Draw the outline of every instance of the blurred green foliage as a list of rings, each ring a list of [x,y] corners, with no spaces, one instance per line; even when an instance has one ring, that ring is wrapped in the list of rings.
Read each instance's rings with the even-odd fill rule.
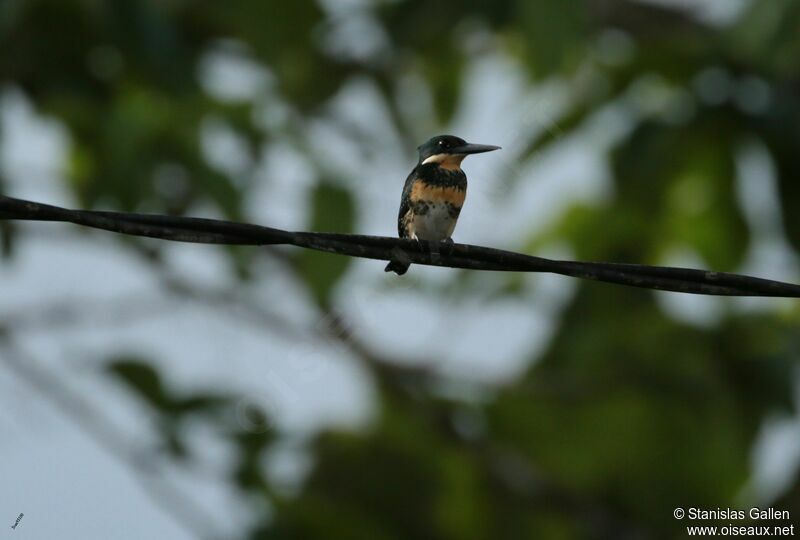
[[[329,183],[322,182],[316,187],[311,195],[313,221],[309,230],[354,233],[355,206],[349,191]],[[325,310],[331,309],[331,295],[337,282],[346,272],[351,258],[343,257],[331,257],[323,252],[306,250],[298,254],[298,263],[300,272],[308,286],[309,290],[321,308]]]
[[[255,159],[262,145],[279,140],[302,150],[306,125],[322,116],[340,89],[353,80],[370,80],[381,93],[394,129],[410,150],[419,142],[420,126],[447,126],[465,94],[465,69],[474,58],[493,52],[513,58],[526,83],[565,82],[566,105],[555,120],[556,130],[516,134],[525,163],[578,132],[607,107],[623,104],[630,126],[609,151],[613,195],[603,201],[575,204],[545,229],[515,241],[531,251],[556,243],[568,245],[578,259],[657,263],[674,251],[689,250],[717,271],[741,268],[754,239],[735,190],[736,160],[746,143],[765,150],[775,167],[784,230],[794,249],[800,249],[800,8],[795,0],[751,1],[731,23],[713,24],[668,6],[625,0],[507,0],[362,2],[340,12],[306,0],[165,1],[7,0],[0,2],[0,87],[19,89],[42,111],[62,121],[72,137],[67,182],[82,205],[182,214],[199,203],[241,220],[251,185],[209,164],[201,144],[204,121],[219,118],[247,143],[247,150]],[[230,481],[245,495],[258,495],[270,512],[242,536],[254,538],[684,538],[684,524],[672,518],[673,507],[734,508],[750,476],[752,446],[765,419],[797,413],[791,390],[798,352],[798,307],[751,311],[726,305],[720,322],[699,328],[667,316],[651,292],[583,282],[569,303],[544,354],[533,355],[527,373],[478,402],[441,397],[438,375],[381,363],[381,353],[352,349],[372,372],[379,391],[379,417],[365,433],[326,432],[313,441],[314,466],[298,494],[272,489],[261,460],[275,440],[274,432],[243,428],[213,410],[233,398],[202,394],[176,397],[154,369],[140,359],[117,359],[109,371],[163,418],[163,439],[177,458],[192,454],[180,438],[183,419],[200,416],[221,426],[239,454]],[[274,85],[259,103],[219,99],[205,89],[198,71],[205,56],[233,43],[267,71]],[[353,193],[330,180],[330,172],[310,158],[319,182],[309,193],[311,229],[347,232],[355,228],[357,210]],[[324,316],[336,309],[334,292],[351,261],[315,252],[301,252],[290,261]],[[325,41],[353,14],[366,18],[382,38],[371,53],[347,55]],[[410,74],[423,81],[433,96],[435,118],[416,117],[403,107],[402,84]],[[800,483],[796,477],[776,504],[800,517]],[[257,108],[288,110],[285,120],[265,126],[257,120]],[[368,134],[341,126],[356,145],[381,152]],[[650,87],[667,98],[637,108],[637,95]],[[531,295],[509,276],[503,290],[528,303]],[[11,229],[2,226],[3,246],[9,245]],[[258,417],[248,424],[269,426],[269,419]]]

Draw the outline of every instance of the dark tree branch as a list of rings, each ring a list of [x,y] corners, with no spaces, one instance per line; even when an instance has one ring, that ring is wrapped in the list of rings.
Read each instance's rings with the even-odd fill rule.
[[[692,269],[617,263],[561,261],[468,244],[455,244],[444,252],[440,251],[439,245],[406,239],[348,234],[287,231],[263,226],[210,219],[67,209],[39,203],[0,196],[0,220],[24,220],[68,222],[123,234],[186,242],[234,245],[267,245],[286,244],[343,255],[382,260],[404,257],[414,264],[480,270],[530,272],[544,272],[644,288],[697,294],[735,296],[800,297],[800,285],[792,284],[735,274]]]

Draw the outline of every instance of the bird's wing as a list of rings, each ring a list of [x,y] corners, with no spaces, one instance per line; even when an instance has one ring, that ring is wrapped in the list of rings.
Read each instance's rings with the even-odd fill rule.
[[[415,167],[406,179],[402,193],[400,207],[398,217],[398,233],[401,238],[406,238],[410,236],[407,225],[407,214],[410,210],[410,194],[417,175],[417,167]]]

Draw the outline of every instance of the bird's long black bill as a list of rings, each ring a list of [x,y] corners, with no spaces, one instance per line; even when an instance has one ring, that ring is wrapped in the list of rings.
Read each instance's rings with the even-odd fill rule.
[[[488,152],[500,149],[501,147],[493,145],[473,144],[466,144],[449,150],[450,153],[457,154],[475,154]]]

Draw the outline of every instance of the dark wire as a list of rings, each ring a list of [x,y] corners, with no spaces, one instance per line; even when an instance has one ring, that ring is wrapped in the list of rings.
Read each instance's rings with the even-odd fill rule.
[[[466,244],[447,246],[413,240],[363,235],[316,232],[294,232],[257,225],[210,219],[129,213],[65,209],[60,207],[0,196],[0,220],[23,220],[67,222],[129,235],[185,242],[233,245],[272,245],[285,244],[349,256],[382,260],[396,259],[399,253],[412,264],[479,270],[525,272],[545,272],[642,288],[707,295],[737,296],[800,297],[800,285],[729,273],[682,268],[617,263],[564,261],[547,259],[513,252]]]

